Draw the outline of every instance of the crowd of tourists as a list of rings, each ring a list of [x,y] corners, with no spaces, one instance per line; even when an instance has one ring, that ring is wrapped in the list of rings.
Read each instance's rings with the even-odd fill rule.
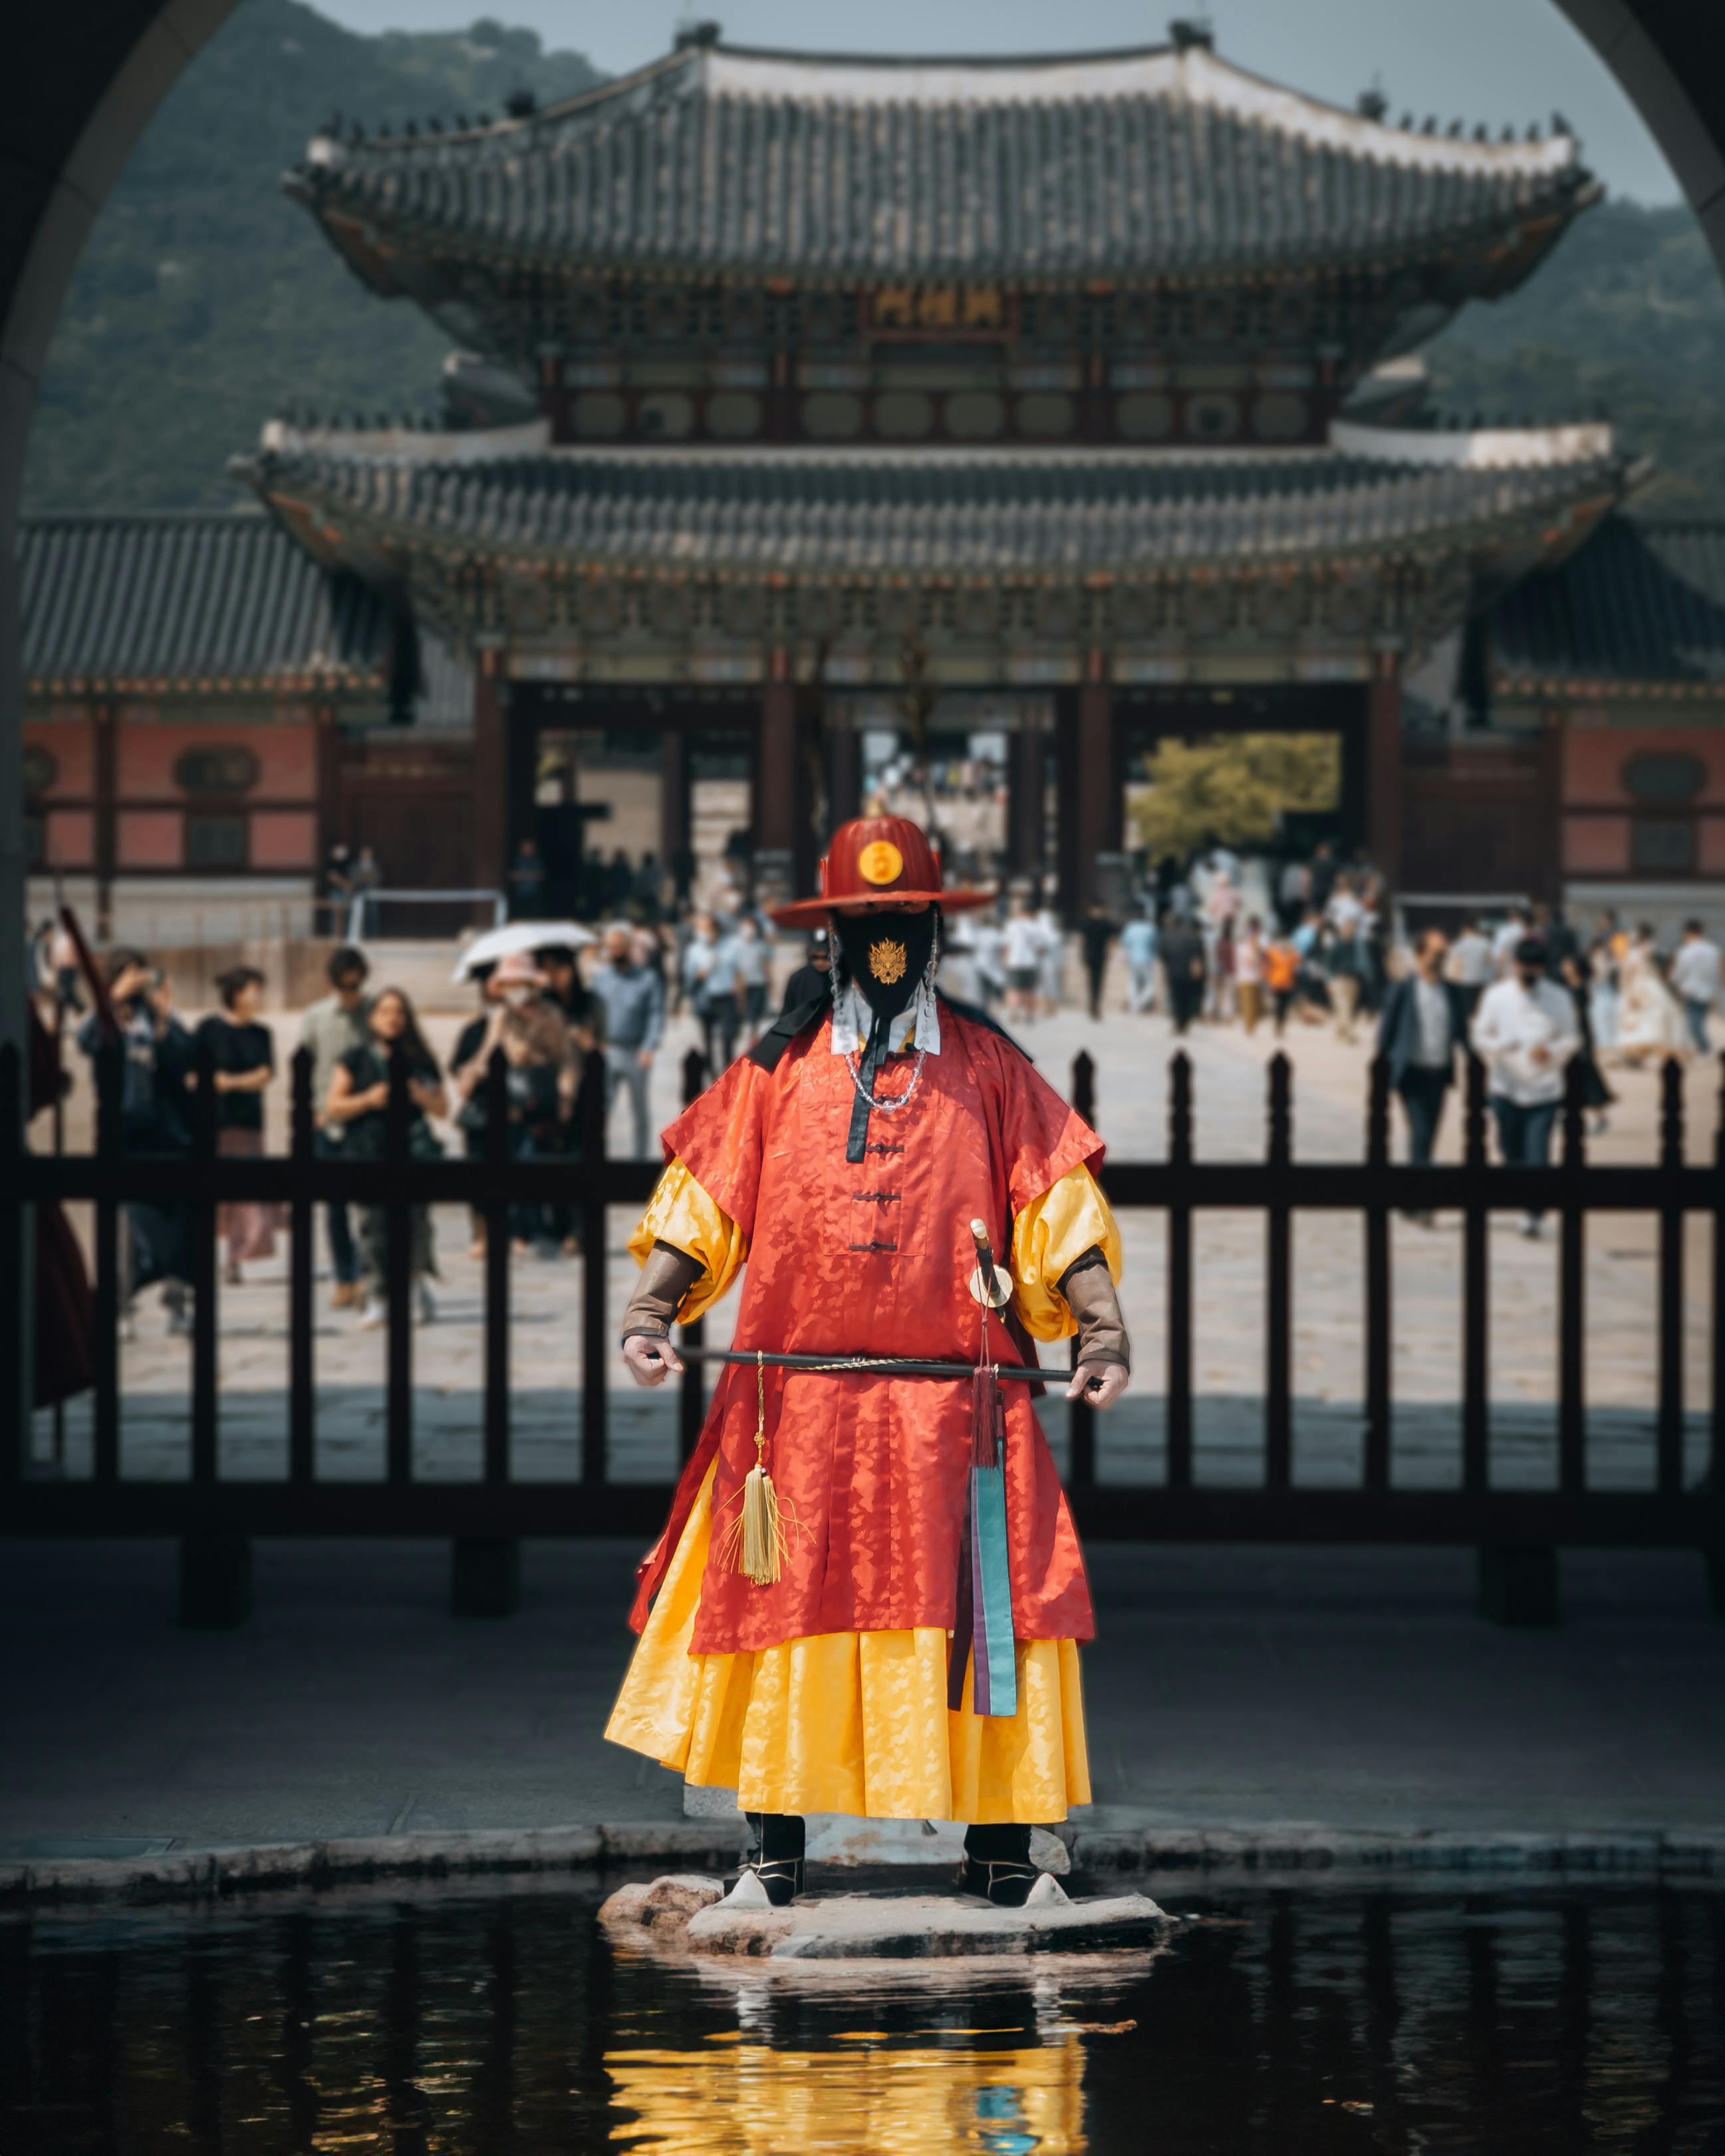
[[[1547,1160],[1570,1062],[1580,1060],[1584,1106],[1602,1129],[1613,1098],[1607,1069],[1707,1051],[1709,1017],[1721,998],[1722,953],[1697,919],[1666,950],[1650,927],[1626,927],[1608,911],[1584,935],[1556,909],[1514,906],[1500,919],[1425,930],[1395,950],[1381,880],[1367,862],[1340,860],[1322,844],[1307,858],[1276,865],[1214,849],[1184,865],[1163,862],[1124,918],[1096,904],[1069,930],[1047,891],[1029,880],[948,926],[942,984],[1019,1029],[1060,1012],[1074,961],[1090,1015],[1163,1013],[1177,1036],[1199,1024],[1326,1029],[1388,1055],[1415,1163],[1429,1163],[1464,1045],[1483,1058],[1503,1158],[1527,1163]],[[626,912],[585,950],[550,937],[468,971],[477,1006],[440,1061],[402,988],[372,983],[363,948],[344,942],[328,961],[329,992],[302,1014],[298,1041],[311,1053],[315,1147],[322,1158],[374,1158],[387,1145],[392,1063],[403,1056],[408,1152],[429,1159],[452,1143],[483,1158],[500,1101],[510,1158],[578,1158],[591,1112],[623,1109],[636,1157],[655,1152],[650,1082],[669,1017],[684,1011],[698,1026],[707,1072],[716,1075],[774,1012],[827,993],[824,936],[814,933],[788,979],[776,984],[773,930],[729,872],[707,883],[704,904],[678,904],[649,858],[615,881]],[[34,982],[44,998],[78,1019],[77,1044],[93,1055],[110,1024],[123,1049],[119,1121],[122,1150],[173,1154],[193,1149],[192,1091],[201,1063],[211,1069],[217,1151],[242,1156],[263,1150],[266,1097],[279,1076],[261,972],[239,965],[218,977],[216,1008],[189,1029],[174,1011],[169,982],[141,949],[109,952],[97,999],[66,932],[45,922],[33,941]],[[137,1203],[126,1208],[121,1294],[128,1320],[139,1288],[159,1280],[171,1331],[190,1325],[182,1209]],[[334,1301],[367,1328],[383,1323],[387,1221],[382,1208],[331,1206],[326,1218]],[[227,1281],[274,1255],[282,1224],[269,1205],[234,1203],[218,1221]],[[515,1251],[550,1260],[579,1255],[578,1227],[567,1205],[547,1201],[512,1208],[507,1228]],[[436,1256],[428,1210],[417,1208],[409,1229],[413,1311],[421,1322],[435,1316]],[[603,1044],[608,1096],[602,1110],[586,1093],[590,1059]],[[487,1227],[475,1217],[470,1254],[484,1255]],[[501,1050],[501,1094],[489,1075]]]

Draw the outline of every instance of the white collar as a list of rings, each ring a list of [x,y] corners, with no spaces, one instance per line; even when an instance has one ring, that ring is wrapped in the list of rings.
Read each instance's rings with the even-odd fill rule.
[[[922,981],[912,1002],[889,1022],[888,1049],[896,1054],[908,1044],[934,1055],[940,1053],[940,1032],[935,994],[927,980]],[[834,1002],[829,1050],[835,1055],[861,1054],[865,1047],[874,1014],[855,982],[848,980]]]

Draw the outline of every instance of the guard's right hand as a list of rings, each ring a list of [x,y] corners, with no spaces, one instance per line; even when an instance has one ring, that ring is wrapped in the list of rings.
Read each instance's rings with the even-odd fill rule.
[[[638,1385],[649,1388],[662,1384],[670,1374],[681,1375],[684,1367],[668,1339],[634,1333],[623,1344],[623,1357],[627,1368]]]

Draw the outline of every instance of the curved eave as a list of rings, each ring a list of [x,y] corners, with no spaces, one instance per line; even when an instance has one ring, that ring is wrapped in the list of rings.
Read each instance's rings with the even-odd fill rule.
[[[1430,271],[1468,291],[1496,297],[1519,285],[1557,242],[1574,217],[1602,199],[1603,190],[1589,178],[1503,215],[1415,234],[1364,236],[1355,244],[1326,245],[1291,241],[1283,248],[1191,262],[1145,257],[1055,266],[1030,265],[1009,259],[926,262],[901,267],[850,261],[802,261],[788,255],[745,258],[627,247],[580,249],[397,211],[362,190],[302,182],[298,172],[284,177],[284,188],[311,213],[355,272],[382,297],[411,296],[416,273],[435,282],[446,268],[473,268],[574,281],[595,276],[702,285],[791,285],[810,289],[869,290],[909,282],[1096,293],[1298,285],[1325,278]]]
[[[1566,702],[1569,701],[1705,703],[1725,702],[1725,680],[1649,678],[1584,674],[1538,675],[1502,674],[1493,671],[1489,677],[1492,697],[1505,701]]]
[[[1157,581],[1175,577],[1246,577],[1420,562],[1456,552],[1514,555],[1518,572],[1566,550],[1622,493],[1626,465],[1615,452],[1532,464],[1431,459],[1368,465],[1323,449],[1259,457],[1252,471],[1205,451],[995,455],[922,451],[914,459],[778,451],[749,467],[733,452],[567,453],[454,468],[401,459],[321,459],[310,447],[297,453],[267,452],[235,468],[297,532],[315,519],[317,542],[352,562],[432,561],[449,574],[513,569],[559,577],[849,584],[920,581],[951,586]],[[798,494],[772,495],[772,476],[795,467],[817,477]],[[1093,490],[1099,473],[1119,482],[1137,473],[1141,486]],[[916,475],[901,498],[891,484],[896,469]],[[959,475],[968,470],[988,482],[966,496]],[[658,493],[630,490],[658,466]],[[944,463],[937,497],[923,493]],[[1204,472],[1230,479],[1206,490]],[[596,483],[579,485],[583,460]]]

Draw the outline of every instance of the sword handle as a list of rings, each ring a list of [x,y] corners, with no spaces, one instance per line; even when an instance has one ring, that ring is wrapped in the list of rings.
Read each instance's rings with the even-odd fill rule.
[[[970,1295],[980,1305],[996,1309],[1004,1308],[1011,1297],[1011,1282],[1009,1274],[995,1263],[986,1222],[974,1217],[968,1224],[977,1254],[977,1266],[968,1283]]]

